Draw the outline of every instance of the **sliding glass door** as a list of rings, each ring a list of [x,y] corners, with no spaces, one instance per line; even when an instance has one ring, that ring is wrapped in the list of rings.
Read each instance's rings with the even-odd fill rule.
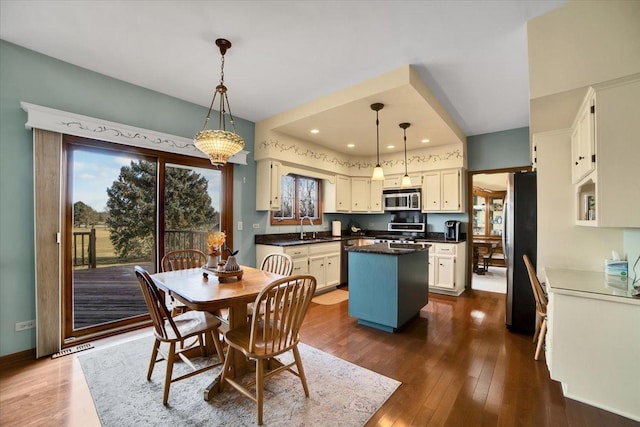
[[[66,343],[76,342],[80,339],[132,328],[148,319],[148,312],[134,272],[134,265],[140,265],[152,273],[158,271],[159,261],[165,253],[175,249],[190,248],[206,250],[206,232],[230,229],[226,223],[232,221],[223,212],[230,214],[231,197],[225,198],[223,189],[232,182],[232,166],[215,169],[206,160],[155,152],[65,136],[66,191],[63,271],[63,338]]]

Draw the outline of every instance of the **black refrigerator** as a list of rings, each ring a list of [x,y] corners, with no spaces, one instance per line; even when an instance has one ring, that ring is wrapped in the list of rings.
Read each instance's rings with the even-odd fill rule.
[[[511,331],[528,334],[533,334],[535,327],[535,301],[527,271],[522,257],[526,253],[535,267],[536,263],[537,245],[537,215],[536,172],[515,172],[508,175],[507,193],[505,198],[503,244],[507,274],[506,317],[507,328]]]

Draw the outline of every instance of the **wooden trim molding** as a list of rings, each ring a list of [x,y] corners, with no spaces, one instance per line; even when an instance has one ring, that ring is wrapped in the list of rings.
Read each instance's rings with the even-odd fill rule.
[[[207,158],[205,154],[198,150],[191,139],[137,127],[126,125],[105,120],[67,112],[24,102],[20,102],[21,108],[29,114],[25,127],[33,129],[41,129],[66,134],[122,144],[130,146],[155,150],[196,157]],[[249,152],[244,150],[229,159],[230,163],[246,165]]]

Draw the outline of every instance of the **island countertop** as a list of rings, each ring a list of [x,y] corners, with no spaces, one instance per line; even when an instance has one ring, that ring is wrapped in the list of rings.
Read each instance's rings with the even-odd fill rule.
[[[428,251],[431,245],[423,243],[421,244],[399,243],[384,242],[386,243],[379,243],[361,246],[355,246],[344,248],[350,252],[358,252],[379,254],[388,255],[403,255],[417,252]]]

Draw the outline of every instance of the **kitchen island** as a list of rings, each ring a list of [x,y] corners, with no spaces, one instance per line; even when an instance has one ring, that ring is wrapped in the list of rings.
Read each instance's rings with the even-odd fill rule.
[[[357,246],[349,248],[349,270],[348,274],[349,292],[349,315],[358,318],[358,323],[388,332],[393,332],[419,313],[420,309],[427,304],[429,291],[428,278],[428,258],[430,245],[423,244],[379,243],[365,246]]]

